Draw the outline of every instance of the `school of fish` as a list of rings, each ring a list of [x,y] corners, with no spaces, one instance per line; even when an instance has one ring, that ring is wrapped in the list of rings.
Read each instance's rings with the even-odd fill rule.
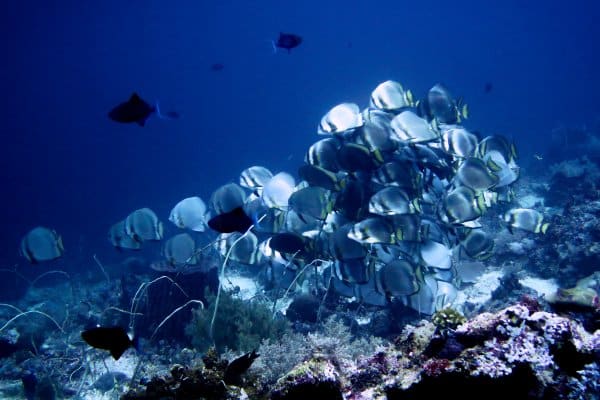
[[[207,205],[200,197],[185,198],[174,206],[168,218],[177,228],[191,232],[215,231],[217,236],[210,246],[197,248],[194,238],[187,232],[178,233],[165,241],[163,248],[164,262],[180,269],[200,262],[202,251],[217,251],[224,261],[259,267],[266,283],[279,287],[306,282],[302,275],[314,274],[322,287],[363,303],[384,306],[393,299],[427,315],[453,304],[462,270],[490,257],[494,250],[494,239],[482,227],[480,217],[499,202],[511,202],[514,197],[513,185],[519,176],[515,146],[504,137],[497,135],[480,138],[461,124],[468,116],[468,108],[441,84],[434,85],[423,98],[415,101],[411,92],[395,81],[385,81],[372,90],[368,107],[362,109],[355,103],[345,102],[331,108],[321,119],[316,132],[322,137],[310,146],[296,175],[286,172],[273,173],[265,166],[252,166],[241,172],[238,183],[227,183],[214,191]],[[109,241],[117,248],[139,250],[145,242],[163,240],[163,224],[151,208],[141,208],[132,212],[109,229]],[[24,236],[20,251],[32,264],[59,258],[65,251],[59,234],[49,228],[37,227]],[[546,233],[548,224],[541,213],[532,209],[514,208],[505,213],[503,220],[509,230],[518,229],[534,233]]]

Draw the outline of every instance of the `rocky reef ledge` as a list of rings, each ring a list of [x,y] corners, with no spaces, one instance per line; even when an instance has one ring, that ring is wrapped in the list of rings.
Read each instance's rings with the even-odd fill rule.
[[[593,333],[587,332],[580,323],[567,317],[539,310],[535,301],[527,301],[506,308],[496,313],[483,313],[457,326],[424,321],[414,326],[409,324],[394,342],[377,350],[374,354],[351,361],[337,358],[334,354],[314,352],[310,358],[295,367],[270,387],[261,386],[260,376],[252,374],[252,367],[238,383],[239,386],[225,384],[224,378],[227,362],[211,360],[199,369],[173,368],[171,378],[151,378],[146,389],[124,395],[122,399],[236,398],[289,400],[294,399],[425,399],[438,394],[447,399],[457,398],[464,399],[497,398],[504,396],[509,399],[597,399],[600,395],[600,330]]]

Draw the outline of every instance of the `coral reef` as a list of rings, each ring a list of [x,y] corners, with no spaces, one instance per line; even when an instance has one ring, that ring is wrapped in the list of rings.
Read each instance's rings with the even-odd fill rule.
[[[210,335],[210,326],[215,304],[213,295],[206,296],[211,305],[205,309],[198,309],[193,312],[193,317],[184,330],[191,340],[192,345],[200,351],[204,351],[214,344],[219,352],[223,352],[227,348],[231,350],[244,352],[257,349],[262,339],[279,337],[289,329],[287,322],[281,318],[273,318],[272,312],[268,305],[255,300],[251,301],[245,301],[232,295],[225,290],[221,296],[218,312],[215,321],[212,339]]]
[[[598,120],[588,126],[574,127],[565,127],[567,126],[558,127],[552,131],[549,137],[549,141],[546,143],[547,147],[544,153],[544,159],[553,162],[557,162],[574,158],[587,153],[593,162],[600,162],[600,126]]]
[[[547,187],[547,191],[544,195],[546,205],[553,206],[562,207],[576,199],[580,202],[591,199],[598,197],[597,196],[600,173],[598,166],[585,157],[563,161],[550,167],[550,171],[551,175]]]
[[[353,336],[349,328],[344,324],[340,318],[330,317],[323,324],[318,331],[307,333],[309,334],[287,333],[276,340],[270,339],[264,340],[258,351],[261,355],[252,367],[252,371],[260,376],[260,380],[264,386],[270,386],[296,366],[316,355],[317,356],[331,360],[337,365],[343,365],[354,362],[364,355],[373,353],[384,344],[383,340],[372,336],[358,337]]]
[[[343,345],[338,349],[335,345],[336,337],[320,338],[325,342],[313,348],[308,359],[302,361],[272,384],[263,385],[262,390],[254,391],[262,385],[253,379],[261,379],[262,374],[252,374],[253,366],[248,373],[249,379],[242,381],[241,388],[217,382],[228,363],[209,353],[205,358],[205,366],[200,372],[188,370],[180,366],[173,369],[169,378],[153,378],[147,386],[146,395],[150,388],[166,390],[159,395],[169,398],[179,398],[176,393],[194,383],[203,382],[202,392],[194,392],[194,397],[214,398],[215,393],[229,399],[234,394],[242,398],[268,398],[282,400],[314,398],[343,399],[415,399],[444,394],[445,398],[479,399],[483,396],[509,396],[514,399],[587,399],[598,398],[598,378],[600,374],[600,330],[590,334],[576,321],[556,314],[537,310],[537,303],[528,301],[505,308],[497,313],[483,313],[441,334],[433,323],[424,321],[415,326],[408,325],[393,343],[362,356],[350,355]],[[127,395],[123,399],[153,398]],[[204,395],[209,388],[215,392]]]
[[[340,379],[340,370],[332,361],[322,357],[315,357],[297,366],[291,371],[277,382],[271,393],[271,399],[276,400],[296,400],[311,398],[339,400],[343,399],[341,390],[342,386]]]
[[[121,397],[123,400],[146,399],[205,399],[209,400],[234,399],[243,399],[248,397],[243,387],[228,385],[224,382],[229,362],[220,358],[212,347],[203,358],[204,366],[196,368],[188,368],[178,364],[171,367],[170,376],[153,377],[146,385],[144,389],[130,391]],[[245,385],[244,381],[240,381],[240,386]]]
[[[551,221],[552,225],[545,236],[535,237],[536,245],[529,253],[529,261],[528,268],[540,276],[546,278],[555,278],[564,287],[570,287],[575,285],[576,281],[596,271],[600,265],[600,195],[593,200],[566,206],[562,213],[554,216]]]
[[[451,329],[455,329],[459,325],[465,322],[466,318],[462,314],[456,310],[448,307],[441,310],[435,312],[432,317],[432,323],[441,331],[446,331]]]

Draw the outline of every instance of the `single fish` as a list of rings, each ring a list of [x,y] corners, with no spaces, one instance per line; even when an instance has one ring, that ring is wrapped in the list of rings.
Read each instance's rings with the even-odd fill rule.
[[[246,169],[241,173],[239,182],[241,186],[256,192],[259,196],[262,192],[262,189],[266,184],[273,176],[272,172],[268,169],[264,167],[260,166],[253,166]]]
[[[165,114],[161,114],[158,102],[153,105],[151,105],[134,92],[128,100],[119,104],[109,111],[108,116],[111,120],[121,123],[136,123],[140,126],[144,126],[146,121],[151,115],[156,113],[157,116],[162,119],[177,119],[181,116],[176,111],[170,111]]]
[[[81,334],[84,341],[91,346],[95,348],[109,351],[112,357],[117,361],[127,349],[131,347],[138,348],[137,338],[131,338],[123,328],[119,326],[105,327],[98,326],[84,331]]]
[[[211,205],[216,214],[220,214],[229,212],[236,208],[244,205],[247,198],[246,191],[239,185],[235,183],[229,183],[220,187],[214,191],[211,197],[210,202]]]
[[[504,216],[504,219],[510,232],[513,233],[513,229],[515,228],[534,233],[539,233],[546,234],[550,223],[545,222],[543,214],[536,210],[524,208],[514,208],[507,211]]]
[[[245,354],[235,359],[227,365],[225,372],[224,379],[225,384],[239,384],[241,381],[241,375],[247,371],[253,363],[255,359],[259,357],[259,355],[254,349],[253,351]]]
[[[148,208],[143,208],[134,211],[127,216],[125,220],[125,230],[128,236],[135,240],[137,242],[142,242],[148,240],[161,240],[163,236],[164,230],[162,222],[158,218],[155,212]]]
[[[123,220],[111,226],[108,236],[110,243],[118,249],[141,250],[143,241],[134,239],[128,235],[126,230],[125,221]]]
[[[390,111],[396,111],[406,107],[411,107],[413,104],[413,98],[410,90],[405,90],[400,83],[389,80],[378,85],[371,95],[370,101],[370,105],[381,110]]]
[[[295,34],[287,33],[280,32],[277,41],[272,41],[274,52],[276,52],[277,48],[286,49],[290,53],[292,49],[297,47],[301,44],[303,40],[301,36]]]
[[[40,226],[33,229],[25,235],[21,242],[20,251],[21,255],[25,257],[30,263],[35,264],[45,261],[49,261],[61,257],[64,253],[64,247],[62,241],[62,237],[53,230]]]
[[[170,238],[165,244],[163,248],[163,255],[168,262],[173,265],[196,264],[197,262],[195,254],[196,247],[194,239],[188,233],[181,233]]]
[[[205,231],[206,224],[207,210],[206,205],[202,199],[196,196],[186,198],[177,203],[171,211],[168,219],[179,228],[186,228],[194,231],[201,232]]]
[[[341,134],[349,132],[364,125],[364,119],[357,104],[353,103],[341,103],[330,109],[322,118],[318,127],[318,134],[322,135],[335,134]]]

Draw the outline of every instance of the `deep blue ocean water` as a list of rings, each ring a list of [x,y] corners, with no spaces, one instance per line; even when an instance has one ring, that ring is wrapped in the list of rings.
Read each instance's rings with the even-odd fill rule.
[[[64,269],[80,269],[95,253],[107,259],[118,256],[107,239],[108,228],[136,208],[152,207],[166,223],[171,206],[184,197],[198,195],[207,200],[216,187],[238,179],[239,172],[250,165],[263,165],[275,172],[283,170],[295,173],[309,145],[318,139],[316,128],[321,116],[334,105],[348,100],[366,107],[370,91],[383,80],[396,79],[420,97],[436,82],[442,82],[469,104],[472,116],[465,125],[486,134],[500,133],[516,140],[525,168],[533,153],[542,151],[553,128],[560,126],[580,126],[597,121],[600,114],[600,53],[598,49],[600,7],[595,1],[505,1],[501,2],[383,1],[376,2],[326,1],[283,2],[111,0],[99,1],[10,1],[0,13],[0,118],[2,122],[0,154],[0,266],[27,265],[18,255],[18,243],[27,231],[37,225],[51,226],[62,234],[67,252],[59,262]],[[117,124],[106,117],[108,111],[135,91],[149,101],[160,100],[162,108],[178,110],[182,119],[168,122],[152,117],[144,127]],[[291,54],[272,52],[271,42],[280,31],[297,33],[305,39]],[[210,69],[215,62],[225,66],[220,72]],[[493,86],[489,93],[483,92],[487,82]]]

